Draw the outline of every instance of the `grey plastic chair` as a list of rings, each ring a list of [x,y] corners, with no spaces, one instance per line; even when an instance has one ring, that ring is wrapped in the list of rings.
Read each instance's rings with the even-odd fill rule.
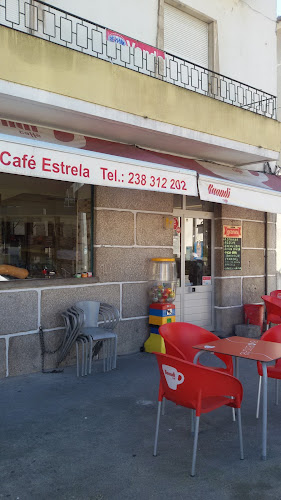
[[[88,368],[85,368],[84,373],[91,372],[93,354],[93,350],[96,343],[102,341],[103,361],[103,371],[108,371],[116,368],[117,350],[117,335],[112,331],[116,327],[119,321],[119,312],[114,306],[96,301],[78,301],[72,309],[77,311],[81,320],[81,311],[83,315],[83,323],[79,330],[79,337],[88,338],[89,344]],[[83,362],[82,364],[82,373],[83,371]],[[78,359],[76,363],[80,363]]]
[[[77,377],[80,373],[79,350],[79,346],[81,346],[81,377],[88,374],[88,370],[90,354],[92,351],[92,338],[87,335],[80,334],[80,331],[84,321],[84,312],[75,307],[71,307],[62,313],[65,327],[65,336],[60,351],[58,359],[58,365],[64,360],[74,344],[75,342],[76,346]],[[91,373],[90,369],[89,373]]]

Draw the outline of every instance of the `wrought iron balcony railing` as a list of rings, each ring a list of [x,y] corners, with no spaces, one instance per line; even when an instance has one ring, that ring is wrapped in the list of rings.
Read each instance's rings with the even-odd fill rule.
[[[0,24],[7,27],[35,36],[54,43],[124,67],[178,86],[271,118],[276,118],[276,97],[268,93],[220,74],[144,43],[113,31],[107,28],[37,0],[0,0]]]

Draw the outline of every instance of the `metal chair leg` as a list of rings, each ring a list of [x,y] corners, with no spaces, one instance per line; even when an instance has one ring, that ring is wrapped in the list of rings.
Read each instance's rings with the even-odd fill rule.
[[[241,416],[241,408],[239,408],[237,409],[238,425],[239,436],[240,450],[240,459],[243,460],[244,458],[243,441],[242,429]]]
[[[194,434],[195,429],[194,426],[194,422],[195,410],[191,409],[191,434]]]
[[[160,423],[161,409],[161,401],[159,401],[158,404],[157,418],[156,425],[155,437],[154,446],[154,450],[153,455],[156,456],[157,456],[157,447],[158,441],[159,427]]]
[[[76,357],[77,373],[77,377],[79,377],[79,343],[80,342],[76,341]]]
[[[85,352],[85,356],[84,361],[85,361],[84,366],[84,375],[87,376],[88,372],[88,359],[89,351],[88,346],[89,348],[89,342],[87,338],[84,339]]]
[[[103,372],[107,371],[106,370],[106,360],[105,355],[106,345],[106,341],[103,341],[102,352],[103,350]]]
[[[113,366],[113,339],[109,339],[110,349],[110,370],[112,370]]]
[[[113,368],[116,369],[117,361],[117,335],[114,339],[114,363]]]
[[[111,353],[111,342],[109,338],[107,341],[107,371],[110,371],[111,367],[110,369]]]
[[[165,415],[165,410],[166,402],[165,398],[163,398],[162,403],[162,416]]]
[[[259,416],[260,403],[261,393],[261,388],[262,380],[262,376],[260,376],[259,379],[258,393],[257,402],[256,417],[258,420]]]
[[[89,336],[89,342],[90,346],[89,351],[89,374],[91,374],[92,368],[92,363],[93,347],[93,341],[91,336]]]
[[[84,369],[85,357],[84,346],[84,342],[81,338],[82,354],[81,369],[81,375],[83,378],[84,374]]]
[[[84,374],[84,367],[83,369],[84,364],[83,360],[84,356],[84,343],[82,339],[80,337],[76,342],[76,346],[77,366],[77,377],[79,377],[80,376],[79,357],[79,342],[81,345],[81,376],[83,376]]]
[[[200,416],[196,416],[195,421],[194,443],[193,447],[192,464],[191,471],[191,475],[192,477],[195,476],[196,457],[197,453],[198,437],[199,430],[199,426]]]

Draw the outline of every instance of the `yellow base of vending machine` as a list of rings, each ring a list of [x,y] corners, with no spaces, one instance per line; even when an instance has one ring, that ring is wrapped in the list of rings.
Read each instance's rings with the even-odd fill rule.
[[[158,334],[151,333],[150,336],[144,344],[144,348],[145,352],[155,352],[166,353],[164,339]]]

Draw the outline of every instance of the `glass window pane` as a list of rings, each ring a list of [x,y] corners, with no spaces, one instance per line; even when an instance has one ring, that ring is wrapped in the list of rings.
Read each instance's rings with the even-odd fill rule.
[[[211,220],[198,218],[185,218],[185,286],[196,286],[204,284],[208,282],[208,277],[211,278]]]
[[[7,174],[0,174],[0,265],[8,265],[29,270],[28,278],[59,277],[67,278],[83,272],[92,271],[91,266],[91,186],[87,185]],[[8,275],[8,280],[13,277]]]

